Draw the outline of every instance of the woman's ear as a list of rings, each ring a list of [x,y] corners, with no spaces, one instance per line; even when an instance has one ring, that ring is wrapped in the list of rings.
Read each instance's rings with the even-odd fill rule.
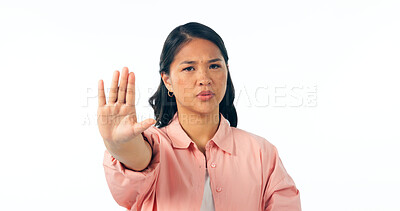
[[[161,75],[162,81],[163,79],[164,84],[169,91],[172,92],[173,92],[172,87],[170,76],[164,72],[162,72]]]

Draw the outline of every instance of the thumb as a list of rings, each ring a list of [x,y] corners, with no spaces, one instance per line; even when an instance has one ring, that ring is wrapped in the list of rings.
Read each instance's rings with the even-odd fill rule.
[[[151,118],[147,119],[141,122],[139,122],[133,125],[133,129],[137,134],[141,133],[147,129],[152,125],[156,123],[156,120],[155,120]]]

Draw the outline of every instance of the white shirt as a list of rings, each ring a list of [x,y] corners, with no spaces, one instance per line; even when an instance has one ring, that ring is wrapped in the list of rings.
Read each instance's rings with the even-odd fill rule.
[[[210,178],[209,179],[208,169],[206,168],[205,180],[205,184],[203,197],[202,204],[200,211],[214,211],[215,209],[214,204],[213,197],[211,189]]]

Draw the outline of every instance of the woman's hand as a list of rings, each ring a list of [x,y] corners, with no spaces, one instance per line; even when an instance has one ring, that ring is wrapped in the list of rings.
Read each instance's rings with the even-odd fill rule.
[[[99,80],[98,85],[98,103],[99,105],[97,115],[97,120],[100,133],[106,144],[119,145],[137,139],[143,139],[141,133],[157,121],[153,119],[147,119],[139,123],[137,121],[137,116],[135,108],[135,76],[133,72],[128,73],[128,67],[123,67],[119,88],[118,86],[119,76],[119,70],[115,71],[113,75],[111,87],[109,95],[108,104],[106,104],[104,89],[104,84],[102,80]]]

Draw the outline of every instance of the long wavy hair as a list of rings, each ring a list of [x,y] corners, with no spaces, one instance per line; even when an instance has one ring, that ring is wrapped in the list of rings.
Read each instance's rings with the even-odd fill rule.
[[[175,56],[184,45],[195,38],[201,38],[212,42],[218,47],[225,61],[226,65],[228,65],[228,55],[222,38],[211,28],[202,24],[194,22],[190,22],[176,27],[168,36],[164,44],[160,58],[160,62],[159,64],[160,68],[159,73],[163,72],[169,76],[170,70],[170,65],[174,59]],[[168,125],[176,112],[177,112],[177,108],[175,96],[169,97],[168,95],[168,91],[163,82],[160,78],[160,83],[156,92],[150,98],[148,102],[152,107],[154,111],[156,122],[155,126],[160,128]],[[226,92],[222,100],[219,105],[219,111],[229,122],[231,127],[236,127],[238,119],[235,107],[233,103],[235,96],[235,92],[228,68]]]

